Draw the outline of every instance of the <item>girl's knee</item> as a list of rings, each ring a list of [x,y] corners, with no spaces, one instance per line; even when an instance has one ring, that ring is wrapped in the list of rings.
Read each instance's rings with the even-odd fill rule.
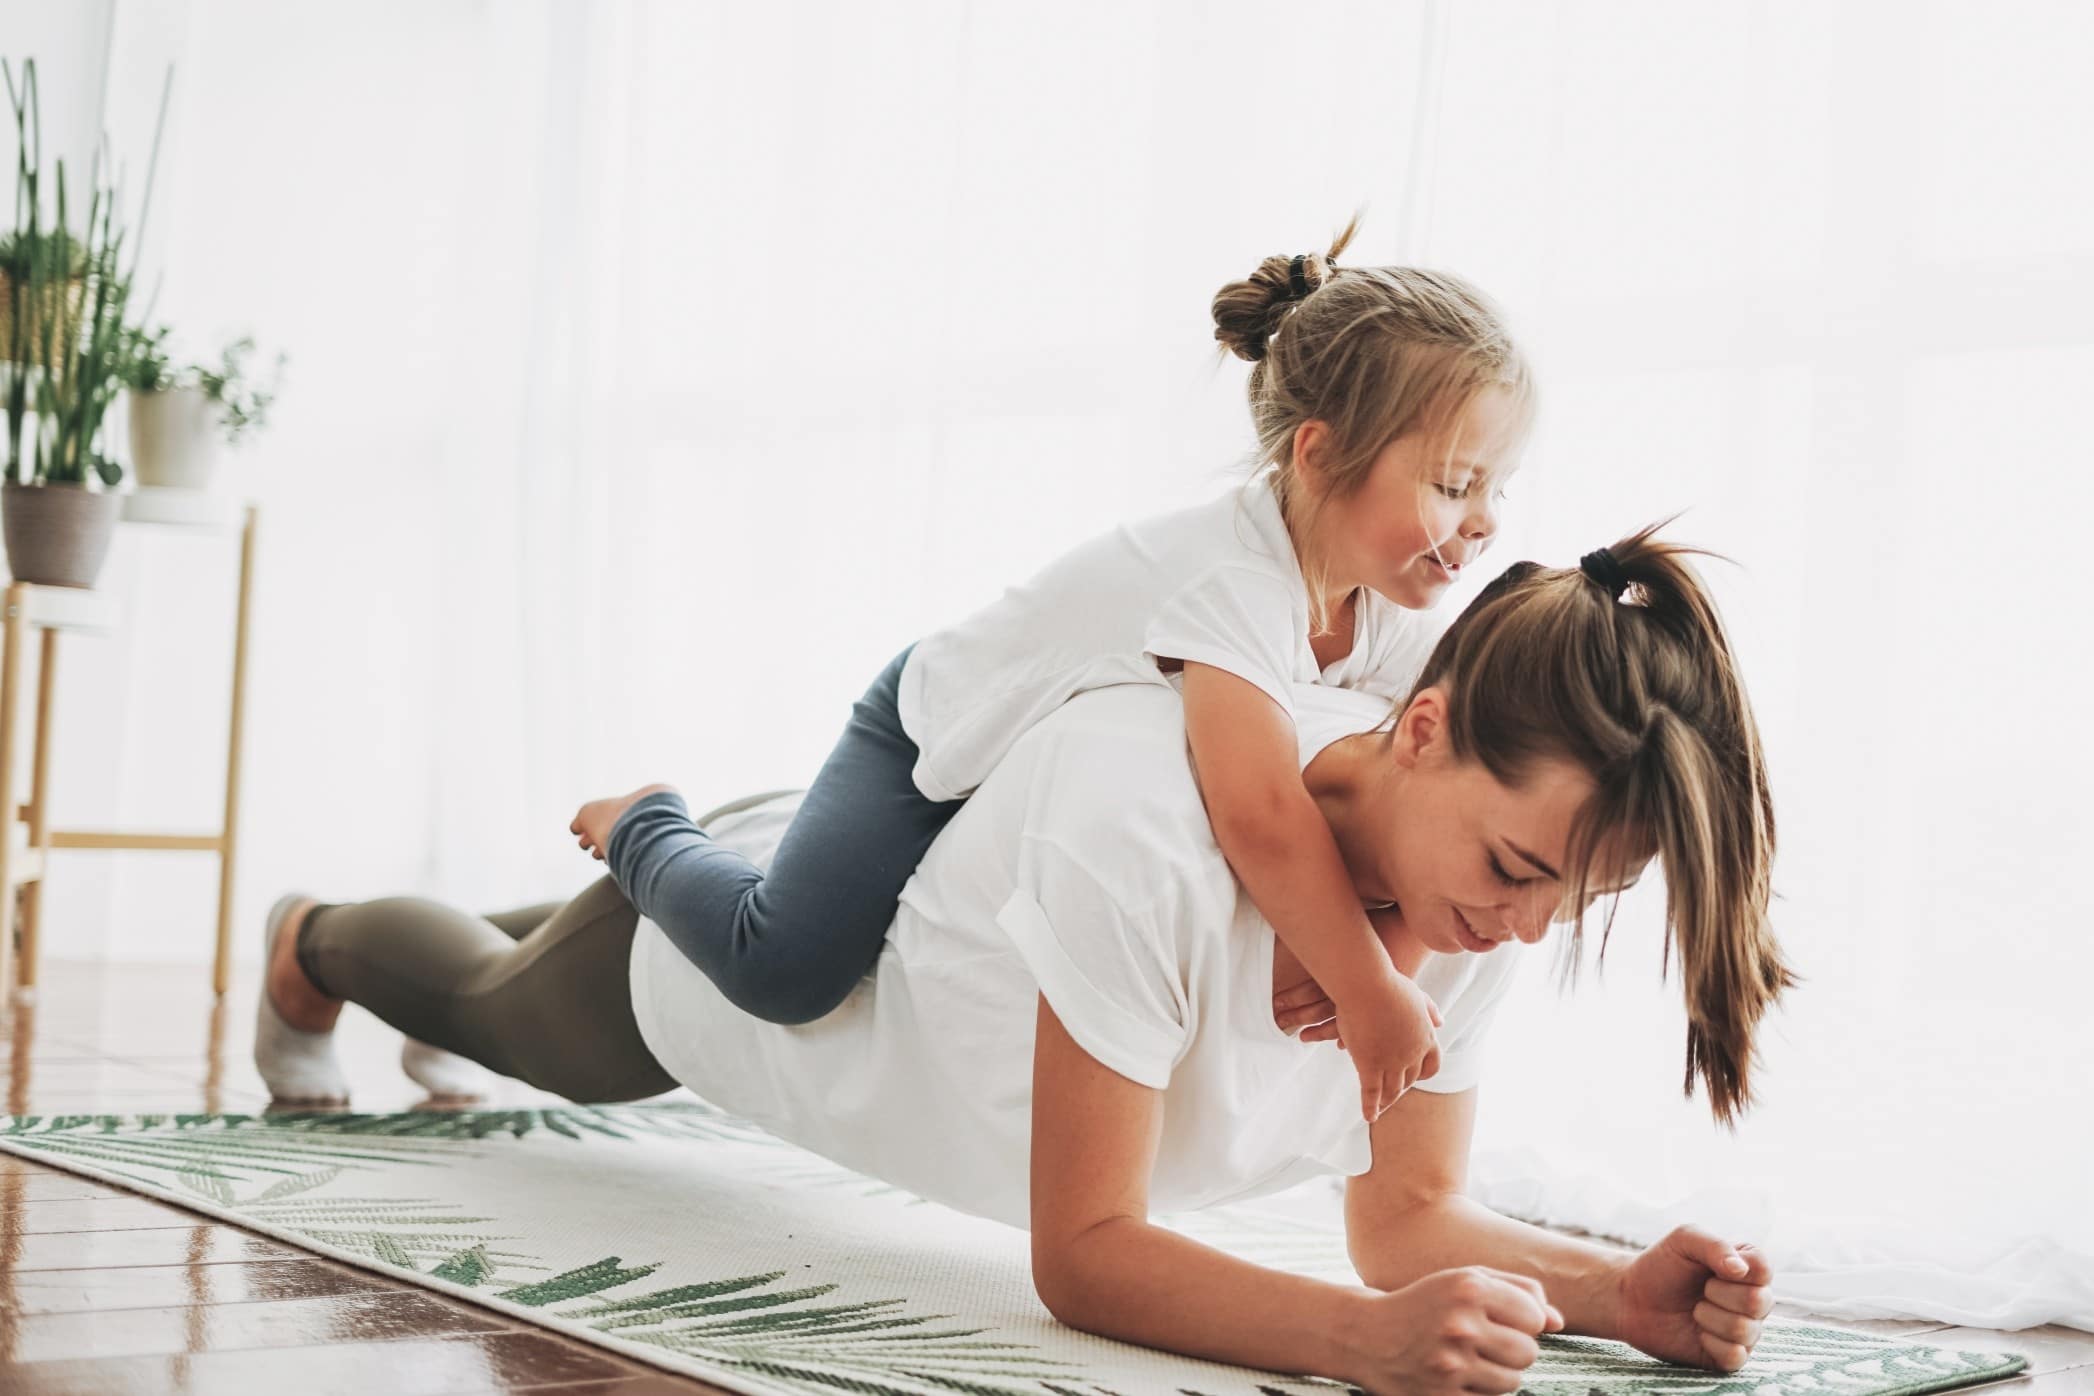
[[[860,980],[857,974],[840,972],[834,964],[777,961],[749,962],[738,966],[731,983],[723,978],[717,984],[736,1008],[772,1023],[797,1026],[813,1022],[831,1013],[847,999]]]

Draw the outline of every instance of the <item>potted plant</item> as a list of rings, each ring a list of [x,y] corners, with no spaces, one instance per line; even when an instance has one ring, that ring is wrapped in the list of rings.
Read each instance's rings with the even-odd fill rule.
[[[33,60],[24,63],[19,89],[12,68],[0,61],[18,132],[16,221],[8,246],[6,340],[0,347],[0,380],[6,408],[6,457],[0,504],[9,569],[15,579],[47,585],[91,586],[104,559],[117,516],[121,468],[105,449],[105,418],[118,389],[127,343],[125,324],[133,273],[123,262],[127,231],[117,219],[117,192],[107,177],[105,151],[99,144],[91,167],[86,216],[76,237],[70,230],[65,162],[54,161],[55,225],[45,226],[36,71]]]
[[[0,352],[11,352],[17,284],[22,285],[26,322],[21,342],[32,346],[38,343],[40,318],[53,314],[59,319],[59,334],[63,337],[80,314],[86,287],[87,265],[84,244],[77,236],[37,238],[9,230],[0,234]],[[33,285],[39,289],[33,296],[26,289]]]
[[[140,486],[207,489],[217,456],[216,432],[231,446],[266,425],[267,412],[274,399],[287,356],[279,353],[267,384],[251,379],[246,360],[256,347],[252,337],[243,337],[225,346],[216,364],[192,363],[177,367],[163,345],[169,330],[164,325],[149,332],[141,329],[128,330],[122,375],[127,391],[132,461]]]

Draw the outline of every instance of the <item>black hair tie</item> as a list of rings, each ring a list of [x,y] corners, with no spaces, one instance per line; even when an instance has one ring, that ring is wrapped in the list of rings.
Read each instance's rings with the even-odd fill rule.
[[[1303,270],[1308,254],[1295,255],[1290,261],[1289,278],[1293,298],[1299,300],[1307,297],[1314,288],[1309,285]]]
[[[1630,584],[1630,579],[1610,550],[1604,547],[1585,554],[1580,561],[1580,569],[1587,577],[1605,590],[1613,600],[1620,601]]]

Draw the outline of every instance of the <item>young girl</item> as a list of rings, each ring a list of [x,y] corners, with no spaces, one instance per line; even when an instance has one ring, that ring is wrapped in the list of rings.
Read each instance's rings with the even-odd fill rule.
[[[742,1010],[777,1023],[806,1023],[833,1010],[875,962],[902,889],[935,835],[1021,734],[1076,693],[1181,671],[1189,745],[1216,841],[1245,888],[1317,985],[1332,986],[1337,1030],[1360,1072],[1362,1113],[1370,1120],[1437,1066],[1434,1004],[1396,965],[1346,876],[1339,849],[1302,781],[1290,693],[1295,682],[1319,682],[1403,697],[1437,633],[1414,613],[1432,606],[1495,534],[1494,498],[1529,421],[1530,375],[1493,306],[1459,277],[1403,267],[1336,268],[1358,219],[1320,256],[1274,257],[1214,298],[1215,338],[1253,365],[1248,392],[1266,474],[1204,506],[1124,526],[1086,543],[979,613],[903,652],[860,701],[766,874],[698,830],[676,791],[659,785],[582,806],[571,826],[581,845],[607,861],[620,889]],[[1466,928],[1465,948],[1484,949],[1501,927]]]

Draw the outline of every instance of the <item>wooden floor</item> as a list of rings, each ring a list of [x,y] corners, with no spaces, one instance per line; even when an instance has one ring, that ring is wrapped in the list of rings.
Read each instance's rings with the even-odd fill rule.
[[[388,1396],[509,1391],[625,1396],[716,1391],[459,1301],[306,1253],[152,1200],[8,1155],[0,1155],[0,1393],[10,1396],[84,1396],[88,1393],[383,1392]],[[115,967],[47,962],[38,1002],[16,1006],[0,1049],[8,1113],[254,1112],[267,1101],[250,1061],[256,970],[241,976],[222,1006],[214,1003],[203,967]],[[2007,1334],[1924,1323],[1846,1324],[1965,1348],[2021,1351],[2031,1358],[2030,1375],[1987,1387],[2044,1396],[2094,1396],[2094,1335],[2057,1327]],[[341,1020],[340,1047],[360,1111],[406,1110],[421,1105],[420,1092],[397,1070],[398,1035],[352,1007]],[[492,1103],[517,1105],[556,1101],[519,1085],[505,1083]]]

